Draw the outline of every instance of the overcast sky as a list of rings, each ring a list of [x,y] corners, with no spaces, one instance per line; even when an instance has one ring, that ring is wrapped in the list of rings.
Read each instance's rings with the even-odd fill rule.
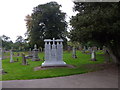
[[[4,34],[4,35],[9,36],[14,42],[16,39],[16,37],[20,35],[24,37],[24,33],[25,33],[27,29],[26,28],[26,24],[25,24],[26,22],[24,21],[25,17],[27,14],[31,14],[34,6],[35,8],[37,5],[46,3],[51,1],[55,1],[59,3],[57,4],[61,4],[62,6],[61,10],[67,13],[67,20],[73,15],[74,15],[73,9],[72,8],[74,5],[72,1],[74,0],[1,0],[0,3],[0,36]]]

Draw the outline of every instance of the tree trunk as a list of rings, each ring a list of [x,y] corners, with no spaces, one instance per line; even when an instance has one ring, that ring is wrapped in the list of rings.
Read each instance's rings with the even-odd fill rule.
[[[112,59],[114,63],[119,64],[120,64],[120,53],[118,52],[120,52],[118,48],[116,50],[115,48],[113,49],[107,48],[108,52],[109,52],[110,56]]]

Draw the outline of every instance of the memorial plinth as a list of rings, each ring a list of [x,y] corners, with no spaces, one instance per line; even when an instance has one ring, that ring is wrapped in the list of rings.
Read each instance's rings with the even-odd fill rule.
[[[63,43],[62,45],[63,40],[61,39],[56,39],[56,41],[53,37],[53,40],[49,39],[46,39],[44,40],[45,44],[45,60],[42,64],[42,67],[47,66],[66,66],[66,63],[64,62],[62,56],[63,58]]]

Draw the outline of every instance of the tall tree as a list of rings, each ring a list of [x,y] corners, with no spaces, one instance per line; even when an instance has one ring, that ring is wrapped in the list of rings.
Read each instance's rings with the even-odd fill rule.
[[[17,36],[16,42],[14,43],[15,45],[13,46],[17,48],[15,49],[23,50],[25,45],[25,41],[23,37],[21,36]]]
[[[13,44],[13,42],[9,39],[11,38],[5,35],[3,35],[1,36],[2,42],[2,47],[6,49],[7,50],[11,49],[11,48]]]
[[[28,40],[29,40],[31,45],[34,46],[32,45],[36,44],[40,47],[44,47],[44,41],[42,40],[47,39],[57,38],[56,39],[60,38],[64,39],[65,42],[66,40],[67,24],[65,20],[65,13],[60,10],[61,5],[60,5],[56,2],[50,2],[45,4],[39,5],[33,9],[33,13],[31,15],[27,15],[25,20],[27,21],[26,24],[27,28],[27,32],[26,35],[28,36]]]
[[[71,24],[73,28],[70,33],[70,37],[72,41],[76,41],[84,43],[90,42],[95,42],[99,44],[99,45],[106,46],[111,54],[115,56],[118,62],[119,62],[120,58],[120,38],[119,40],[120,36],[120,2],[118,3],[109,3],[105,2],[93,3],[86,3],[74,2],[75,4],[74,10],[78,12],[78,14],[71,19]]]

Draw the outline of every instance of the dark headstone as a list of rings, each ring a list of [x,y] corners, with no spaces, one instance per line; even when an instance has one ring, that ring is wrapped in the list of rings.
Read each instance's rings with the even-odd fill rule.
[[[17,52],[17,56],[20,56],[19,52],[18,54]]]
[[[22,54],[22,65],[28,65],[25,57],[25,54]]]
[[[76,49],[77,48],[73,47],[73,51],[72,56],[73,58],[77,58],[76,53]]]

